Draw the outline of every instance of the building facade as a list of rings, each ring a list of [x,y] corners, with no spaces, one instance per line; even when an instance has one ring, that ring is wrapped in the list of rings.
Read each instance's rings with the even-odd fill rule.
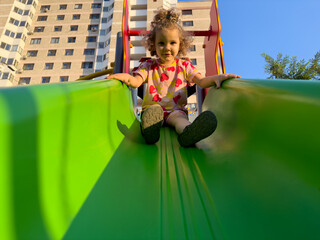
[[[24,84],[36,84],[74,81],[83,76],[108,68],[115,58],[115,50],[117,33],[121,31],[123,0],[79,0],[75,1],[47,0],[1,0],[0,7],[0,86],[4,86]],[[178,2],[174,0],[129,0],[130,30],[148,30],[149,24],[153,18],[155,10],[162,6],[166,8],[177,7],[182,11],[182,24],[186,30],[208,30],[210,20],[209,11],[212,1],[196,2]],[[130,65],[132,68],[138,65],[140,57],[149,56],[141,42],[141,37],[131,37],[132,48]],[[204,72],[203,48],[202,50],[203,37],[196,38],[189,57],[201,72]]]

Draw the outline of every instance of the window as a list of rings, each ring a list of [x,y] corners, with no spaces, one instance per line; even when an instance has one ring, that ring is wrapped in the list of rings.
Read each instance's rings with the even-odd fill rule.
[[[196,51],[196,46],[195,45],[191,45],[190,50],[191,51]]]
[[[57,32],[61,31],[62,30],[62,26],[54,26],[54,31]]]
[[[60,4],[59,10],[63,10],[67,9],[67,5],[65,4],[61,5]]]
[[[57,20],[64,20],[65,15],[57,15]]]
[[[50,81],[50,77],[42,77],[42,83],[49,83]]]
[[[76,37],[68,37],[68,43],[75,43],[76,41]]]
[[[92,8],[101,8],[101,4],[99,3],[93,3],[91,7]]]
[[[36,57],[38,52],[37,50],[31,50],[33,51],[28,51],[27,54],[28,57]]]
[[[56,50],[48,50],[48,52],[47,56],[56,56]]]
[[[19,85],[28,84],[30,83],[31,78],[29,77],[22,77],[24,78],[20,78],[19,81]]]
[[[15,37],[15,33],[13,32],[11,32],[10,35],[11,38],[14,38]]]
[[[71,26],[70,27],[70,31],[78,31],[78,25],[73,25]]]
[[[100,19],[100,14],[90,14],[90,19]]]
[[[107,23],[108,22],[108,18],[102,18],[101,21],[103,23]]]
[[[43,13],[44,13],[50,10],[50,5],[42,5],[40,8],[40,12]]]
[[[37,21],[47,21],[48,16],[38,16]]]
[[[6,44],[5,49],[6,50],[10,51],[11,47],[11,45],[10,44]]]
[[[73,55],[74,50],[72,49],[66,49],[65,51],[65,55],[69,56]]]
[[[75,9],[82,9],[82,4],[75,4],[74,10]]]
[[[192,10],[191,9],[189,10],[182,10],[182,15],[192,15]]]
[[[103,7],[103,12],[108,12],[109,8],[107,7]]]
[[[41,38],[33,38],[32,40],[31,38],[30,44],[40,44],[41,42]]]
[[[25,10],[23,14],[24,15],[26,16],[29,15],[30,11],[31,10]]]
[[[17,33],[16,35],[16,39],[21,39],[22,35],[22,33]]]
[[[106,34],[106,30],[102,29],[100,31],[100,36],[105,36]]]
[[[10,17],[9,23],[13,24],[17,26],[19,25],[19,21],[15,19],[11,18]]]
[[[13,45],[11,50],[12,52],[16,52],[18,48],[18,45]]]
[[[183,21],[182,23],[184,27],[193,26],[193,21]]]
[[[102,55],[98,55],[97,58],[97,62],[103,62],[103,56]]]
[[[11,31],[7,30],[6,29],[5,34],[6,36],[10,36]]]
[[[86,42],[96,42],[97,38],[96,36],[89,36],[88,38],[87,36]]]
[[[2,79],[8,79],[9,77],[9,72],[4,72],[2,76]]]
[[[8,65],[12,65],[14,60],[13,58],[9,58],[7,62]]]
[[[35,27],[34,30],[34,32],[44,32],[45,27]]]
[[[88,30],[93,31],[98,31],[98,25],[89,25],[88,28]]]
[[[82,54],[87,55],[94,55],[95,53],[95,49],[84,49],[84,53]]]
[[[71,62],[64,62],[62,65],[62,69],[70,69],[71,67]]]
[[[33,70],[34,66],[34,64],[24,64],[23,66],[23,70]]]
[[[84,69],[88,69],[93,68],[93,62],[83,62],[82,65],[83,70]]]
[[[193,65],[197,65],[197,59],[190,59],[190,60],[192,64]]]
[[[55,44],[59,43],[59,37],[55,37],[51,38],[51,44]]]
[[[79,20],[80,18],[80,14],[74,14],[72,19],[75,20]]]
[[[26,21],[21,21],[19,26],[22,27],[20,26],[25,26],[26,25]]]
[[[60,76],[60,82],[67,82],[69,78],[68,76]]]
[[[98,44],[98,48],[104,48],[105,47],[105,43],[103,42],[99,42]]]
[[[16,7],[15,6],[13,11],[16,13],[20,14],[21,15],[23,11],[20,9]]]
[[[45,63],[45,70],[49,70],[53,69],[54,63]]]

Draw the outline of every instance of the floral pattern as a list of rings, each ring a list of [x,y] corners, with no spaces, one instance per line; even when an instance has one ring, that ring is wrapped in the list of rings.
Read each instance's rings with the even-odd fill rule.
[[[157,103],[161,105],[164,111],[169,112],[176,110],[184,110],[187,103],[187,86],[192,86],[195,84],[192,80],[195,75],[200,74],[196,69],[190,62],[178,59],[172,64],[170,66],[166,66],[159,64],[158,59],[150,59],[140,65],[133,73],[135,75],[139,74],[143,79],[147,86],[147,90],[142,103],[142,109],[144,110],[151,105]]]

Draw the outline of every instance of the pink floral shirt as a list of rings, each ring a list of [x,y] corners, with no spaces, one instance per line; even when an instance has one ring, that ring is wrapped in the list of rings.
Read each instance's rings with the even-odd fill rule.
[[[170,112],[174,110],[184,110],[187,103],[187,86],[194,86],[193,78],[196,74],[200,74],[192,64],[188,61],[177,59],[174,63],[169,66],[166,66],[159,64],[158,59],[150,59],[140,65],[133,73],[135,75],[139,74],[147,85],[147,90],[146,90],[142,105],[142,110],[144,110],[150,106],[157,103],[161,105],[164,110]]]

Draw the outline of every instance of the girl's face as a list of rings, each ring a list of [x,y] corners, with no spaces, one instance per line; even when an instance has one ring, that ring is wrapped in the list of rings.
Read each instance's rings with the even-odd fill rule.
[[[179,31],[176,29],[163,29],[161,30],[156,32],[155,43],[156,52],[158,57],[160,58],[161,64],[168,65],[172,64],[175,60],[175,58],[178,54],[180,45],[180,40]]]

